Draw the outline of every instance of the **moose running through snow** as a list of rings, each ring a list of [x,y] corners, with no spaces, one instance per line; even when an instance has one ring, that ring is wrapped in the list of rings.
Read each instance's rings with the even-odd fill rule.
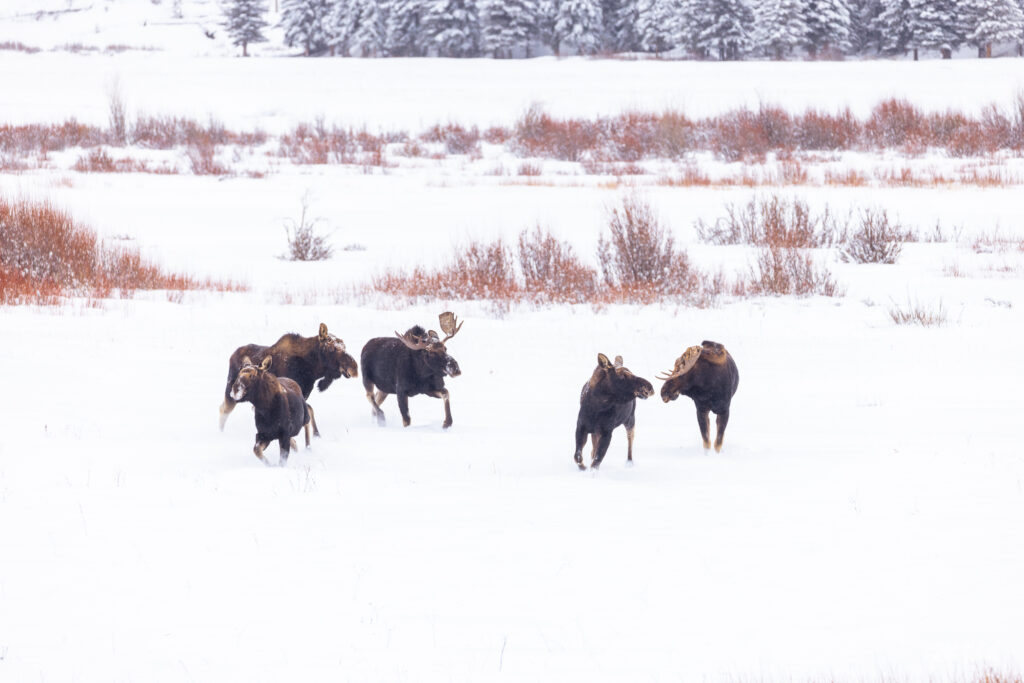
[[[231,395],[232,387],[246,357],[258,365],[267,357],[271,357],[277,376],[289,378],[298,384],[304,399],[308,399],[315,384],[321,392],[326,390],[335,379],[342,377],[350,378],[358,376],[358,367],[354,358],[347,353],[343,340],[329,332],[325,324],[321,322],[317,337],[302,337],[297,334],[285,334],[271,347],[252,344],[237,348],[229,360],[229,369],[223,404],[220,408],[220,428],[223,432],[226,420],[237,402]],[[309,409],[314,436],[320,436],[311,407]]]
[[[665,381],[661,391],[661,397],[666,404],[682,395],[689,396],[695,403],[698,423],[704,448],[708,450],[711,446],[709,434],[709,411],[716,413],[717,432],[715,444],[716,451],[721,452],[725,430],[729,420],[731,400],[738,387],[739,375],[735,361],[722,344],[705,340],[698,346],[689,347],[675,362],[673,370],[657,378]]]
[[[229,391],[233,402],[251,402],[255,410],[256,439],[253,451],[260,460],[269,465],[263,453],[272,441],[278,441],[280,450],[279,466],[285,466],[291,448],[298,450],[294,438],[304,427],[306,447],[310,446],[310,429],[311,415],[298,384],[290,379],[276,376],[269,371],[274,357],[267,355],[257,367],[248,357],[243,357],[241,367]]]
[[[440,326],[447,336],[441,340],[435,330],[426,331],[418,324],[402,334],[395,332],[395,337],[380,337],[369,340],[362,349],[360,361],[363,369],[363,384],[374,415],[380,426],[385,426],[385,416],[380,406],[389,394],[396,394],[404,427],[411,425],[407,398],[420,394],[443,399],[445,415],[443,427],[447,429],[453,424],[448,391],[444,385],[444,376],[455,377],[462,374],[458,364],[447,352],[445,343],[457,334],[463,326],[450,311],[439,315]]]
[[[588,433],[591,437],[592,447],[592,469],[598,469],[609,447],[613,430],[620,425],[625,425],[628,440],[627,461],[632,464],[632,452],[635,429],[635,416],[636,398],[646,399],[654,394],[653,386],[649,381],[636,376],[623,366],[622,356],[616,356],[614,364],[603,354],[598,354],[598,365],[589,381],[583,386],[580,397],[580,405],[575,436],[576,445],[574,459],[580,470],[584,470],[582,452]]]

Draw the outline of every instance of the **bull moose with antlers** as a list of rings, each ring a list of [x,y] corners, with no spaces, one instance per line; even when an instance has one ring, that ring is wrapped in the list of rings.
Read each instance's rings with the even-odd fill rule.
[[[621,356],[616,357],[613,364],[604,354],[598,354],[598,365],[591,378],[581,389],[580,405],[575,436],[576,445],[574,460],[581,470],[586,469],[583,463],[582,452],[588,433],[592,443],[592,469],[598,469],[609,447],[613,430],[620,425],[625,426],[628,441],[627,460],[631,465],[635,427],[636,398],[646,399],[654,394],[653,386],[645,379],[636,376],[625,367]]]
[[[449,393],[444,384],[444,376],[455,377],[461,374],[458,363],[449,355],[445,344],[461,330],[462,325],[450,311],[439,315],[440,326],[446,335],[442,340],[435,330],[426,330],[417,324],[402,334],[395,332],[395,337],[380,337],[369,340],[362,349],[363,384],[374,415],[381,426],[385,425],[385,416],[380,406],[389,394],[396,394],[404,426],[410,426],[408,398],[420,394],[443,399],[445,415],[443,427],[448,428],[453,424],[449,400]]]
[[[739,375],[736,363],[722,344],[705,340],[698,346],[688,347],[676,361],[672,371],[658,376],[664,383],[661,392],[662,400],[667,403],[682,395],[689,396],[695,403],[698,423],[704,448],[708,450],[711,446],[709,434],[709,411],[716,414],[717,435],[715,441],[715,450],[720,452],[729,418],[731,401],[738,387]]]

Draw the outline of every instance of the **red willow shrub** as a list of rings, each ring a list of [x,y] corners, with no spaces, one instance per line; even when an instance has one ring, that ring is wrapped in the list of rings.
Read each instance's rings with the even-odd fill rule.
[[[198,279],[185,275],[169,273],[142,258],[137,250],[108,247],[101,242],[93,231],[75,224],[70,215],[46,203],[0,200],[0,302],[7,304],[33,303],[56,304],[64,296],[108,297],[115,291],[122,297],[130,296],[137,290],[153,289],[239,291],[246,289],[237,283]]]

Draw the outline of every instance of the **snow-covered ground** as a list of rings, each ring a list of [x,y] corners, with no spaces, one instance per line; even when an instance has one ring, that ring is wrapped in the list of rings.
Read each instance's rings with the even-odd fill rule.
[[[841,298],[731,300],[710,310],[663,307],[515,309],[498,318],[487,304],[450,304],[466,325],[449,346],[464,374],[449,382],[455,426],[442,432],[439,400],[411,399],[412,427],[402,429],[394,398],[384,405],[388,426],[374,424],[359,380],[341,380],[311,398],[324,437],[281,469],[264,467],[252,456],[252,412],[240,405],[221,434],[215,424],[229,355],[241,343],[270,343],[287,330],[312,335],[322,320],[357,353],[367,339],[435,320],[445,303],[396,310],[339,299],[336,291],[383,268],[437,262],[460,240],[516,234],[540,222],[591,260],[606,208],[621,195],[601,186],[519,186],[439,168],[365,175],[337,167],[286,167],[264,178],[80,174],[55,168],[0,175],[0,196],[51,200],[113,241],[133,243],[171,269],[243,280],[254,288],[246,294],[149,294],[99,307],[0,308],[0,346],[5,353],[0,428],[0,681],[791,680],[964,680],[986,667],[1019,672],[1024,664],[1024,483],[1024,459],[1017,447],[1024,255],[972,246],[978,235],[1022,235],[1018,188],[787,188],[783,193],[838,210],[880,205],[923,232],[939,221],[956,241],[910,244],[896,267],[829,263],[847,294]],[[931,110],[1006,102],[1024,82],[1018,62],[711,64],[560,60],[498,62],[224,59],[143,52],[113,56],[0,52],[0,122],[107,121],[107,84],[116,76],[132,113],[178,114],[282,131],[312,117],[414,131],[437,121],[508,124],[535,100],[555,112],[589,115],[678,105],[694,115],[757,100],[867,111],[882,97],[898,93]],[[630,370],[650,379],[701,338],[722,341],[737,359],[741,380],[722,454],[702,450],[690,402],[639,404],[635,467],[625,468],[625,434],[617,433],[600,474],[578,473],[571,460],[579,390],[602,353],[623,355]],[[642,191],[699,264],[743,269],[752,251],[698,244],[692,225],[752,196],[752,190],[651,187]],[[336,245],[364,245],[318,265],[283,262],[285,219],[297,217],[305,193]],[[946,310],[948,323],[934,328],[895,326],[888,309],[911,302]]]

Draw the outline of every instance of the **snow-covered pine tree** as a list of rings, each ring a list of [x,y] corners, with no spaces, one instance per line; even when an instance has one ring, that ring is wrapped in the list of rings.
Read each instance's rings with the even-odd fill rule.
[[[1024,12],[1016,0],[961,0],[965,22],[965,34],[968,42],[978,47],[980,57],[991,57],[993,44],[1007,42],[1020,43],[1024,38]]]
[[[613,52],[632,52],[640,49],[639,42],[636,32],[637,18],[637,0],[601,0],[603,27],[602,45],[604,49]]]
[[[423,19],[424,35],[428,42],[437,52],[439,57],[474,57],[479,55],[480,45],[480,26],[477,7],[474,0],[436,0],[429,7]]]
[[[804,20],[804,8],[805,0],[764,0],[755,11],[755,22],[752,41],[758,51],[764,50],[766,54],[776,60],[780,60],[805,44],[808,28]]]
[[[423,20],[429,5],[429,0],[392,0],[390,9],[387,14],[386,39],[386,52],[392,56],[411,56],[415,57],[424,56],[427,50],[427,44],[423,35]]]
[[[916,22],[913,17],[914,12],[911,6],[911,0],[881,0],[882,10],[875,18],[873,24],[874,29],[878,32],[880,52],[891,55],[905,53],[916,40],[913,31],[916,26]]]
[[[601,38],[603,23],[600,0],[560,0],[558,7],[555,29],[561,37],[562,41],[569,43],[575,47],[578,54],[593,54],[597,52],[601,44]]]
[[[882,0],[854,0],[850,3],[851,21],[851,52],[862,54],[872,50],[877,53],[881,51],[881,35],[877,23],[877,18],[883,10]]]
[[[345,57],[350,56],[350,39],[355,26],[352,22],[351,6],[351,0],[332,0],[332,6],[325,23],[327,27],[328,43],[332,55],[339,55]]]
[[[679,44],[682,27],[680,22],[681,14],[681,7],[678,0],[638,0],[637,7],[637,21],[635,30],[640,49],[658,54],[672,49]]]
[[[538,0],[538,23],[539,37],[542,43],[551,49],[552,53],[560,56],[562,38],[557,29],[557,25],[559,0]]]
[[[242,57],[248,57],[247,47],[249,43],[264,42],[268,39],[262,33],[268,24],[265,17],[267,9],[265,0],[223,0],[222,9],[225,15],[224,27],[233,45],[242,47]]]
[[[814,59],[819,53],[834,50],[845,52],[850,49],[851,16],[847,0],[807,0],[804,9],[804,20],[808,27],[807,37],[807,46],[810,56]]]
[[[330,0],[283,0],[280,26],[285,30],[285,42],[290,47],[297,44],[302,46],[306,55],[321,51],[327,47],[330,39],[328,20],[330,13]]]
[[[351,30],[348,37],[349,48],[361,56],[366,57],[386,56],[388,11],[391,5],[385,0],[349,0],[349,14],[351,22]]]
[[[522,51],[526,56],[530,56],[531,42],[536,39],[539,33],[538,20],[538,4],[536,0],[483,0],[479,9],[481,29],[482,49],[496,57],[510,57],[518,51]]]
[[[951,58],[953,50],[957,49],[963,41],[958,14],[957,0],[911,0],[916,7],[917,43],[913,45],[915,61],[918,56],[917,47],[939,51],[944,59]]]
[[[753,25],[753,12],[744,0],[710,0],[705,2],[692,2],[688,13],[694,24],[689,30],[697,29],[696,42],[695,46],[699,54],[716,56],[720,61],[740,59],[748,49]]]

